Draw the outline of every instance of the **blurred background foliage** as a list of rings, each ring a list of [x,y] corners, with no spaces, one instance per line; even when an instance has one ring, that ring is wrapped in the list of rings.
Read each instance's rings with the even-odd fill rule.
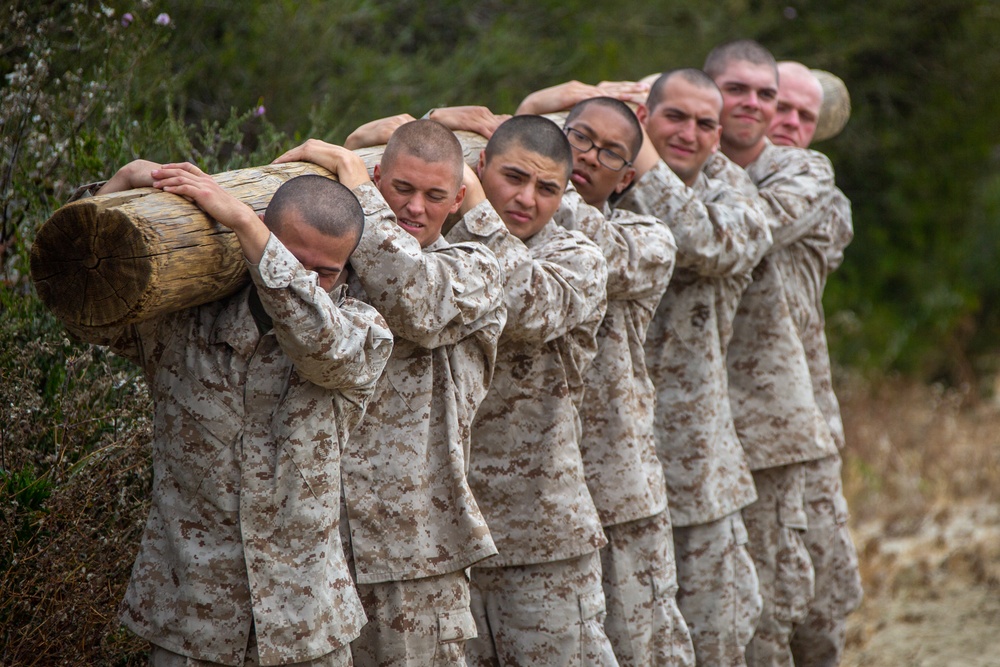
[[[995,342],[1000,336],[1000,96],[994,86],[1000,79],[1000,4],[993,0],[885,0],[881,2],[630,0],[602,4],[575,0],[391,0],[110,0],[91,2],[14,0],[0,8],[0,415],[0,664],[142,664],[143,643],[120,630],[113,612],[125,584],[143,522],[148,485],[149,400],[134,368],[104,351],[71,341],[35,297],[26,270],[33,233],[79,184],[100,180],[131,159],[193,160],[210,173],[265,162],[310,136],[340,143],[355,126],[377,117],[452,104],[483,104],[508,114],[531,91],[574,78],[587,82],[638,78],[674,66],[699,66],[714,44],[736,38],[755,37],[781,59],[796,59],[839,75],[852,91],[853,116],[841,136],[815,146],[832,157],[840,186],[853,201],[856,236],[825,294],[831,345],[838,364],[876,379],[892,373],[952,385],[971,397],[989,391],[1000,361]]]
[[[832,348],[839,363],[869,371],[900,370],[924,378],[969,385],[993,371],[992,343],[1000,330],[1000,270],[996,269],[1000,180],[998,144],[1000,53],[993,45],[1000,28],[1000,6],[994,0],[895,0],[839,3],[751,0],[590,3],[544,0],[462,2],[458,0],[318,0],[227,3],[215,0],[100,3],[9,3],[3,11],[23,14],[6,18],[0,65],[8,81],[19,67],[47,64],[34,98],[22,99],[25,140],[44,134],[55,153],[45,175],[12,161],[6,146],[14,129],[4,111],[5,171],[21,183],[5,181],[4,240],[10,253],[23,253],[33,229],[63,199],[70,185],[105,176],[131,157],[186,158],[219,169],[268,160],[281,148],[311,136],[337,142],[366,120],[405,111],[416,115],[445,104],[483,104],[510,113],[527,92],[573,78],[589,82],[636,78],[673,66],[698,66],[713,44],[738,37],[758,38],[781,59],[796,59],[842,76],[852,93],[853,117],[841,136],[817,146],[835,161],[839,184],[853,200],[857,235],[842,269],[832,277],[827,296]],[[59,136],[60,113],[75,115],[70,137]],[[45,111],[62,94],[68,107]]]

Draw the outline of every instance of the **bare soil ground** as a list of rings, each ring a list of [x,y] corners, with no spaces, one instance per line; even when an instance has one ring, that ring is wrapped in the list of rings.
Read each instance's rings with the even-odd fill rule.
[[[972,667],[1000,665],[1000,403],[987,399],[973,402],[962,392],[889,380],[876,388],[844,380],[840,390],[848,442],[845,454],[845,489],[852,507],[852,529],[859,552],[866,595],[861,608],[850,618],[845,667]]]

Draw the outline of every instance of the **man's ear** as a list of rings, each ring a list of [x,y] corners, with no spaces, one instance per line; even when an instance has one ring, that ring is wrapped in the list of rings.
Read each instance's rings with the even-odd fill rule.
[[[634,180],[636,173],[635,168],[629,166],[624,172],[620,181],[615,188],[615,192],[619,194],[623,192]]]
[[[376,187],[379,187],[381,178],[380,164],[376,164],[373,169],[372,180]]]
[[[648,109],[644,103],[638,105],[635,111],[636,116],[640,123],[644,126],[649,116],[649,112]]]
[[[477,165],[477,175],[481,181],[482,179],[485,168],[486,161],[485,150],[481,150],[479,158]]]
[[[463,202],[465,198],[466,192],[466,188],[465,184],[462,184],[459,189],[454,200],[453,204],[449,210],[449,214],[454,214],[460,209]]]

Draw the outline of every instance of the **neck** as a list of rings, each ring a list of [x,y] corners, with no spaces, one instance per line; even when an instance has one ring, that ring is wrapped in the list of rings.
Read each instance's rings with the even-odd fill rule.
[[[727,143],[724,139],[721,143],[721,149],[724,155],[741,167],[745,168],[756,160],[764,150],[766,143],[763,138],[752,146],[747,148],[738,147]]]

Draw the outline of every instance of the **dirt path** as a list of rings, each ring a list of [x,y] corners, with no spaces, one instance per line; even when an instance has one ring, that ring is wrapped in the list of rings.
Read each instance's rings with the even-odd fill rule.
[[[861,608],[851,619],[844,667],[976,667],[1000,665],[1000,508],[987,502],[942,509],[928,516],[913,534],[899,537],[886,536],[885,522],[872,521],[858,527],[855,536],[862,558],[867,597]]]
[[[969,392],[890,379],[873,386],[846,379],[839,387],[847,437],[844,474],[845,490],[852,509],[852,527],[860,557],[867,598],[851,618],[844,667],[1000,667],[1000,385],[987,395],[972,396]]]

